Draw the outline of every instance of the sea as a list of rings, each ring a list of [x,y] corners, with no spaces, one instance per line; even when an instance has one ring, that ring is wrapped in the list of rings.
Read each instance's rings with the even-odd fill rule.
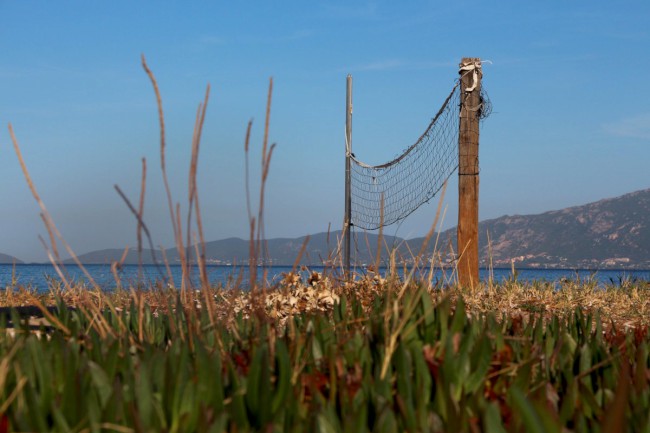
[[[516,279],[521,282],[542,281],[559,284],[567,280],[592,282],[601,287],[610,286],[618,286],[625,282],[650,281],[650,270],[610,270],[542,269],[516,269],[514,276],[511,269],[480,269],[480,280],[500,282]],[[0,290],[12,287],[24,286],[37,291],[46,291],[62,282],[51,264],[22,264],[20,265],[0,265]],[[173,284],[180,288],[181,266],[169,265],[169,271],[164,267],[159,268],[153,265],[145,265],[141,268],[136,265],[124,265],[117,273],[123,288],[136,287],[149,288],[153,286],[169,286],[171,282],[168,275],[171,273]],[[212,285],[219,285],[225,288],[234,287],[245,289],[250,287],[249,267],[245,266],[240,267],[209,265],[207,269],[208,279]],[[114,290],[118,285],[109,265],[86,265],[85,270],[100,287],[107,291]],[[281,281],[285,274],[292,271],[291,266],[258,267],[257,276],[260,281],[272,285]],[[66,279],[92,288],[84,271],[76,265],[65,265]],[[437,270],[433,273],[433,283],[439,282],[444,285],[454,281],[455,276],[451,270]],[[314,266],[297,270],[306,280],[311,272],[337,273],[330,268]],[[198,268],[193,268],[191,277],[198,287],[199,279]],[[355,270],[356,275],[362,275],[366,272],[363,267]],[[386,274],[387,268],[381,268],[379,273]],[[400,273],[403,277],[403,269]]]

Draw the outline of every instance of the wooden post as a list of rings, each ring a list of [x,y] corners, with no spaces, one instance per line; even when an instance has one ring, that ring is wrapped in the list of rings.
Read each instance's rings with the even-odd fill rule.
[[[344,269],[346,279],[351,278],[350,267],[351,227],[352,229],[351,216],[351,166],[352,140],[352,76],[348,74],[346,85],[346,147],[345,170],[345,207],[344,230]]]
[[[457,234],[458,273],[460,286],[472,287],[479,282],[478,251],[478,226],[479,212],[478,208],[479,186],[479,120],[481,100],[480,96],[482,72],[480,58],[463,58],[460,65],[461,82],[460,87],[461,102],[460,107],[459,148],[459,208]]]

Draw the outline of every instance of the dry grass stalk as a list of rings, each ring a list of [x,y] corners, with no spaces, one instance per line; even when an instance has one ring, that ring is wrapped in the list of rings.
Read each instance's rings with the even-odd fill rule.
[[[161,278],[165,279],[165,275],[160,268],[160,265],[156,257],[152,239],[149,231],[146,224],[142,218],[141,213],[137,211],[118,185],[116,184],[114,187],[118,194],[123,200],[131,212],[136,218],[138,222],[138,225],[144,232],[148,240],[153,260],[157,270],[161,276]]]
[[[431,258],[429,266],[428,287],[430,291],[433,287],[432,284],[434,273],[436,261],[437,256],[439,261],[442,269],[442,262],[438,247],[441,230],[442,221],[444,221],[446,215],[447,207],[442,212],[442,217],[440,218],[440,222],[432,252]],[[442,201],[439,201],[437,210],[435,214],[440,214],[441,211]],[[446,183],[442,186],[446,189]]]
[[[128,245],[124,250],[122,255],[119,261],[115,261],[111,263],[111,272],[116,282],[116,290],[118,291],[122,290],[122,286],[121,279],[119,276],[118,270],[121,269],[127,256],[129,249]]]
[[[160,128],[160,144],[161,166],[163,181],[167,197],[168,204],[173,231],[175,244],[181,260],[181,265],[183,269],[181,285],[181,296],[185,299],[186,293],[187,281],[189,277],[187,270],[187,264],[185,261],[185,255],[183,250],[183,245],[180,218],[180,206],[177,204],[175,213],[170,187],[167,176],[165,160],[165,129],[164,114],[162,104],[162,100],[158,85],[154,75],[147,65],[144,55],[142,55],[142,66],[149,77],[153,87],[157,102]]]
[[[186,252],[183,244],[183,240],[181,235],[182,231],[181,219],[180,204],[177,203],[176,208],[175,217],[176,232],[178,235],[176,241],[176,246],[181,264],[181,287],[180,291],[183,301],[187,301],[187,294],[189,275],[189,270],[187,264]]]
[[[250,192],[249,171],[249,153],[250,137],[252,126],[252,121],[249,121],[247,126],[244,143],[245,159],[245,182],[246,200],[248,217],[248,221],[251,221],[253,218],[251,208]]]
[[[10,406],[13,401],[17,398],[20,392],[29,379],[25,376],[22,376],[18,382],[13,390],[6,399],[0,406],[0,413],[4,414]]]
[[[345,237],[349,235],[350,230],[349,225],[345,224],[345,217],[344,219],[343,228],[340,236],[337,236],[336,243],[337,243],[335,255],[337,259],[335,262],[337,263],[341,274],[344,275],[344,278],[348,278],[348,276],[345,276],[345,266],[343,254],[343,241]]]
[[[138,213],[137,236],[138,258],[138,264],[139,280],[142,280],[143,276],[142,271],[143,262],[142,264],[142,225],[144,209],[144,204],[146,188],[146,158],[142,158],[142,168],[141,187],[139,204]],[[152,252],[153,254],[153,247]]]
[[[210,87],[208,83],[205,96],[204,102],[198,106],[193,135],[191,151],[191,155],[189,173],[188,190],[188,199],[189,205],[188,207],[186,235],[187,236],[186,243],[188,250],[188,261],[190,258],[189,250],[190,246],[192,214],[194,200],[198,200],[197,184],[196,180],[198,168],[198,162],[200,143],[205,116],[206,111],[209,98]]]
[[[265,120],[265,124],[263,144],[261,163],[262,164],[261,169],[262,169],[260,193],[257,224],[257,246],[258,258],[261,253],[261,243],[264,242],[265,237],[264,228],[264,208],[265,188],[270,168],[272,154],[276,145],[273,143],[268,149],[268,140],[272,98],[273,84],[273,79],[270,77],[269,84]]]
[[[257,279],[258,279],[257,268],[262,257],[263,251],[268,251],[265,247],[264,220],[264,201],[266,184],[270,168],[270,164],[275,145],[268,146],[268,140],[272,98],[273,80],[274,79],[270,78],[268,91],[264,134],[261,159],[261,170],[260,191],[257,218],[253,217],[250,202],[250,196],[248,170],[248,155],[250,140],[251,122],[249,122],[246,134],[245,143],[247,208],[249,219],[250,238],[249,251],[249,269],[250,291],[256,305],[261,309],[266,295],[266,283],[262,287],[262,298],[259,298]]]
[[[203,287],[209,287],[210,285],[208,278],[206,264],[206,247],[205,238],[204,238],[202,221],[198,196],[198,193],[195,201],[196,217],[197,229],[199,236],[199,241],[197,245],[197,257],[199,261],[199,265],[200,277]],[[200,245],[200,250],[198,249]]]
[[[57,274],[66,287],[66,289],[70,289],[70,284],[69,280],[65,274],[64,270],[59,266],[58,261],[53,255],[44,239],[39,234],[38,238],[45,250],[49,261],[53,266]],[[42,213],[41,218],[45,221]]]
[[[36,306],[50,322],[52,324],[62,331],[66,335],[70,335],[70,330],[64,325],[53,315],[50,312],[43,304],[40,300],[31,294],[28,294],[28,299],[31,304]]]
[[[11,363],[13,358],[18,350],[22,350],[24,344],[24,340],[18,340],[10,349],[0,360],[0,389],[4,389],[6,380],[9,376],[9,370],[11,367]],[[3,404],[0,413],[5,413],[11,402],[12,398],[8,398]]]
[[[72,249],[59,232],[44,203],[41,199],[35,187],[25,163],[17,140],[10,122],[8,126],[12,140],[13,146],[25,178],[31,192],[41,209],[41,216],[45,224],[51,240],[53,240],[52,249],[57,263],[60,263],[60,259],[56,245],[55,237],[60,240],[66,250],[75,263],[82,271],[92,286],[98,288],[98,286],[90,274],[80,261]]]
[[[165,250],[160,244],[159,246],[165,267],[167,275],[167,281],[169,282],[168,285],[173,285],[173,274],[172,274],[168,259],[167,258]]]
[[[209,284],[205,267],[205,247],[203,238],[196,178],[198,167],[198,161],[200,142],[205,115],[209,98],[210,87],[208,83],[205,96],[204,102],[198,106],[192,140],[188,187],[188,207],[186,233],[186,244],[185,259],[181,261],[184,270],[183,274],[187,276],[187,284],[191,289],[193,285],[191,278],[191,232],[192,212],[196,204],[196,219],[200,234],[203,256],[199,253],[197,244],[196,260],[200,273],[201,284],[204,288]],[[206,306],[210,312],[211,308],[209,299],[205,298]],[[194,299],[194,293],[190,292],[190,297]],[[182,284],[185,284],[185,277]]]
[[[161,167],[164,185],[167,196],[168,204],[174,237],[176,239],[178,235],[174,215],[173,202],[166,172],[165,155],[165,126],[164,115],[161,96],[157,82],[153,73],[147,65],[144,54],[141,58],[143,68],[149,77],[155,93],[157,104],[160,129],[160,149]]]
[[[420,261],[426,250],[429,242],[436,229],[440,215],[441,204],[444,200],[447,182],[445,181],[440,194],[438,208],[432,225],[424,240],[418,255],[414,259],[414,264],[411,270],[407,275],[398,293],[397,297],[394,301],[394,307],[392,312],[388,307],[386,310],[385,324],[386,328],[386,350],[381,368],[380,377],[384,379],[388,371],[393,354],[397,346],[397,341],[408,321],[410,316],[416,307],[419,301],[416,297],[412,298],[408,304],[404,306],[401,317],[398,312],[400,311],[399,304],[403,298],[406,291],[413,278],[414,273],[418,268]],[[389,329],[389,323],[392,323],[392,328]],[[394,314],[391,322],[390,314]]]

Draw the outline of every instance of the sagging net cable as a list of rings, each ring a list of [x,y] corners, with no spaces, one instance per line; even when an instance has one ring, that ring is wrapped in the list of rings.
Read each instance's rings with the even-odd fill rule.
[[[392,161],[379,165],[371,165],[363,163],[352,154],[349,143],[346,143],[348,154],[351,158],[351,226],[367,230],[374,230],[397,222],[405,218],[436,195],[445,182],[458,166],[459,107],[461,91],[459,79],[438,112],[418,140]],[[383,220],[381,206],[383,194]]]

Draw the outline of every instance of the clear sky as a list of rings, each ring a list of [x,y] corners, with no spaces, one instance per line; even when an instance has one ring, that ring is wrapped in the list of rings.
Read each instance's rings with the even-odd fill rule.
[[[245,202],[243,141],[248,120],[254,120],[250,166],[258,168],[269,76],[274,79],[270,140],[277,143],[269,177],[266,213],[266,237],[293,237],[342,227],[343,209],[345,76],[354,75],[354,153],[368,163],[382,163],[416,141],[452,87],[461,57],[480,57],[493,62],[484,66],[484,82],[495,111],[481,126],[481,220],[508,214],[529,214],[567,207],[650,187],[650,79],[650,3],[646,1],[408,1],[248,2],[114,1],[109,2],[0,0],[0,251],[30,262],[47,260],[37,235],[46,235],[37,207],[21,174],[6,125],[12,122],[34,182],[58,227],[77,253],[135,245],[136,222],[112,187],[118,183],[134,202],[138,199],[141,158],[147,157],[148,169],[145,217],[157,245],[172,246],[172,232],[160,174],[158,122],[153,89],[139,62],[143,52],[160,84],[168,131],[168,169],[174,197],[185,210],[190,147],[195,111],[208,83],[212,86],[199,162],[199,190],[207,240],[248,236]],[[425,234],[435,216],[435,203],[423,207],[399,226],[386,231],[407,238]],[[455,226],[457,186],[454,175],[447,191],[445,228]],[[252,171],[252,185],[258,185],[259,171]]]

